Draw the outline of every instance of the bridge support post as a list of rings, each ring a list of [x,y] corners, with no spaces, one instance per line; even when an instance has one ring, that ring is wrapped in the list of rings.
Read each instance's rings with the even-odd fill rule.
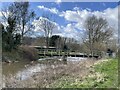
[[[44,58],[45,56],[45,49],[44,51]]]
[[[52,56],[52,50],[51,52],[51,58]]]
[[[60,56],[61,51],[59,49],[59,58]]]
[[[65,50],[62,60],[63,58],[63,62],[64,60],[66,63],[67,59],[67,54]]]

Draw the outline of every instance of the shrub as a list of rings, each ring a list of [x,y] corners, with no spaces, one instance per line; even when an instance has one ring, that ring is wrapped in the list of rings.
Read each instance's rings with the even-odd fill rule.
[[[38,55],[38,50],[32,47],[26,46],[21,46],[20,48],[22,51],[22,55],[24,59],[31,60],[37,60],[39,58]]]

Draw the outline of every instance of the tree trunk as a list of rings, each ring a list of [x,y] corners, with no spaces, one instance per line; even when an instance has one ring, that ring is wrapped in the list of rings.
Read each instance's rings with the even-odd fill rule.
[[[25,26],[24,28],[25,25],[23,23],[22,27],[21,36],[21,44],[23,44],[23,40],[24,32]],[[23,20],[22,22],[24,22]]]
[[[46,37],[46,47],[49,48],[49,37]]]

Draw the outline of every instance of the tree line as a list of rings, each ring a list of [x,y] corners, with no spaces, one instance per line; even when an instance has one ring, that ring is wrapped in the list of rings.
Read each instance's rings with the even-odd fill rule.
[[[45,46],[47,47],[52,46],[59,48],[63,48],[65,44],[66,45],[69,46],[71,49],[73,45],[74,46],[77,48],[73,48],[73,50],[79,48],[83,49],[83,46],[85,50],[90,52],[92,55],[94,50],[98,50],[101,51],[103,46],[103,48],[107,48],[105,45],[110,39],[113,35],[113,28],[109,26],[107,20],[101,17],[94,16],[94,15],[87,18],[84,25],[86,30],[84,36],[85,37],[81,37],[83,41],[77,41],[83,43],[79,44],[76,42],[72,43],[74,42],[65,41],[69,39],[63,38],[61,36],[57,35],[51,35],[53,34],[53,30],[56,29],[56,23],[51,21],[49,16],[48,15],[44,15],[44,16],[36,18],[35,12],[29,9],[29,2],[14,2],[8,7],[3,9],[2,12],[3,16],[2,18],[3,22],[7,22],[6,26],[5,23],[0,23],[0,28],[2,32],[2,43],[3,49],[7,51],[12,51],[10,50],[15,49],[20,45],[24,44],[24,41],[28,39],[24,38],[27,37],[26,35],[32,32],[36,27],[37,26],[39,30],[37,31],[44,31],[44,36],[43,38],[45,42]],[[34,20],[34,25],[30,22],[33,22]],[[39,39],[38,43],[40,41]],[[30,38],[29,36],[28,38]],[[36,39],[37,41],[37,38]]]
[[[31,21],[34,19],[35,15],[34,11],[30,11],[29,8],[29,2],[16,2],[12,3],[9,7],[5,8],[3,8],[3,10],[1,12],[3,16],[2,17],[3,23],[0,23],[0,25],[2,33],[2,42],[3,50],[10,51],[13,49],[16,49],[18,45],[21,45],[23,41],[23,37],[34,27],[31,25]]]

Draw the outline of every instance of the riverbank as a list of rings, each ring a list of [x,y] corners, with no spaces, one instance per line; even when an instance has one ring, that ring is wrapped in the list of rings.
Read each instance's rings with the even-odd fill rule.
[[[89,69],[87,74],[80,78],[76,77],[66,76],[64,76],[53,83],[48,87],[61,88],[118,88],[118,60],[116,59],[107,59],[105,60],[100,60],[94,63]]]
[[[36,73],[31,77],[26,80],[22,80],[15,78],[17,77],[12,76],[6,77],[4,80],[5,84],[6,82],[6,87],[21,88],[27,87],[28,88],[34,88],[38,87],[40,88],[44,87],[48,87],[48,85],[52,84],[52,83],[61,78],[64,76],[68,76],[68,75],[72,76],[71,75],[75,77],[80,74],[80,75],[84,75],[87,74],[89,66],[93,65],[96,60],[84,60],[80,61],[70,62],[69,61],[66,63],[64,62],[63,64],[62,62],[56,63],[56,60],[53,64],[53,60],[51,64],[50,61],[48,65],[48,63],[45,64],[44,62],[44,65],[46,65],[46,68],[42,68],[42,70],[41,71]],[[43,65],[43,61],[41,62]]]
[[[10,88],[10,87],[17,88],[84,88],[88,87],[89,88],[98,87],[102,88],[101,87],[105,88],[106,87],[117,87],[117,78],[116,76],[118,75],[117,70],[117,60],[109,59],[105,59],[107,60],[89,60],[75,61],[73,62],[69,61],[66,63],[57,63],[57,64],[52,62],[51,64],[46,64],[47,66],[48,67],[44,68],[39,72],[37,72],[32,76],[26,80],[20,80],[16,79],[16,77],[9,78],[5,78],[4,83],[5,81],[6,85],[5,87]],[[43,64],[43,61],[42,62]],[[115,85],[112,85],[113,84]]]
[[[6,63],[12,63],[26,60],[29,61],[35,61],[39,59],[37,58],[39,58],[37,49],[31,47],[25,46],[19,46],[18,48],[11,51],[3,51],[2,54],[2,61]]]

